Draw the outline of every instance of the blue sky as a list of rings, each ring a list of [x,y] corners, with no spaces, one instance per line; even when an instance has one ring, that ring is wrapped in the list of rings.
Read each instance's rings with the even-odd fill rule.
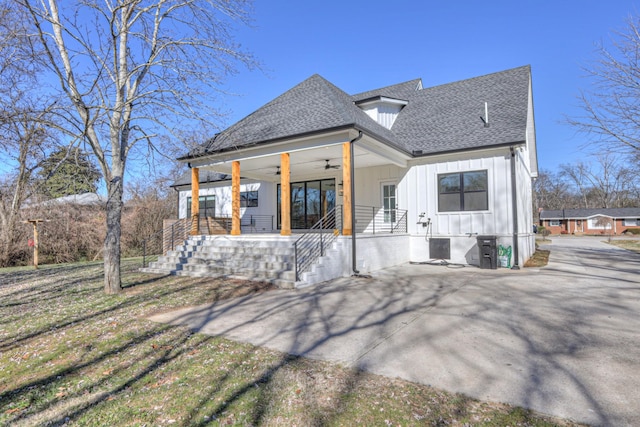
[[[227,89],[243,96],[224,98],[220,107],[230,112],[227,125],[235,122],[313,74],[318,73],[350,94],[422,77],[425,88],[528,64],[532,66],[536,126],[540,169],[556,170],[559,164],[589,159],[583,146],[588,141],[564,122],[564,115],[578,115],[576,95],[589,84],[581,67],[595,59],[595,43],[609,40],[612,31],[625,29],[625,19],[640,10],[640,1],[551,0],[421,1],[336,0],[313,1],[255,0],[254,27],[239,29],[236,39],[264,64],[265,72],[243,71],[228,80]]]

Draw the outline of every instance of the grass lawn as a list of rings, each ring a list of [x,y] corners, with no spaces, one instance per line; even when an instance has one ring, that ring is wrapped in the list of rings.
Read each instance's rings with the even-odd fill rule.
[[[612,239],[611,241],[607,242],[607,243],[626,249],[634,252],[640,254],[640,239],[630,240],[622,240]]]
[[[348,369],[335,364],[293,357],[278,352],[195,333],[186,328],[157,324],[144,319],[150,314],[188,305],[200,304],[270,290],[268,285],[229,280],[150,276],[137,272],[140,263],[129,260],[123,264],[124,293],[115,296],[102,293],[102,266],[99,262],[46,267],[36,271],[27,269],[0,270],[0,425],[159,426],[240,425],[307,426],[334,425],[400,426],[413,425],[444,426],[566,426],[575,424],[538,415],[530,411],[501,404],[478,401],[425,386]]]

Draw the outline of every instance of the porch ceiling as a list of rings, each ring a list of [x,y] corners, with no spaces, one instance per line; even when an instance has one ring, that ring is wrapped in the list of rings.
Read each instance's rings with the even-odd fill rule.
[[[276,175],[280,162],[280,153],[290,152],[291,177],[317,176],[325,174],[334,176],[337,171],[342,171],[342,143],[331,142],[323,145],[288,151],[286,146],[281,146],[271,152],[263,153],[251,158],[252,152],[245,153],[247,157],[243,158],[242,152],[237,152],[235,157],[223,160],[214,158],[210,164],[200,164],[199,168],[227,174],[231,174],[232,160],[240,160],[240,173],[242,177],[266,181],[280,181],[280,176]],[[357,169],[370,167],[393,164],[404,167],[409,158],[365,135],[354,147],[354,164]],[[328,159],[330,166],[338,166],[337,168],[325,169]]]

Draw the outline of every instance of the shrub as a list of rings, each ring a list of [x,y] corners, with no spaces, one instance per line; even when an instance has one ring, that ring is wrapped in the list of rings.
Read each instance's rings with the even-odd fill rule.
[[[640,228],[630,228],[628,229],[627,229],[623,232],[626,234],[640,235]]]
[[[563,230],[562,229],[561,234],[565,235],[568,234],[568,231],[566,230]]]

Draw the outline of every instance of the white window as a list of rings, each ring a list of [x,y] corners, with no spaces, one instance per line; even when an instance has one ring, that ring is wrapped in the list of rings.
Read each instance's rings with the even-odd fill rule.
[[[640,225],[640,219],[630,218],[625,218],[623,222],[623,225],[626,226],[636,226]]]
[[[592,230],[603,230],[607,229],[607,230],[612,228],[613,218],[607,217],[599,216],[601,217],[589,218],[588,221],[588,228]]]
[[[392,223],[396,222],[397,197],[396,196],[396,184],[382,184],[382,199],[384,214],[384,223]]]
[[[560,226],[560,220],[549,220],[549,226]]]

